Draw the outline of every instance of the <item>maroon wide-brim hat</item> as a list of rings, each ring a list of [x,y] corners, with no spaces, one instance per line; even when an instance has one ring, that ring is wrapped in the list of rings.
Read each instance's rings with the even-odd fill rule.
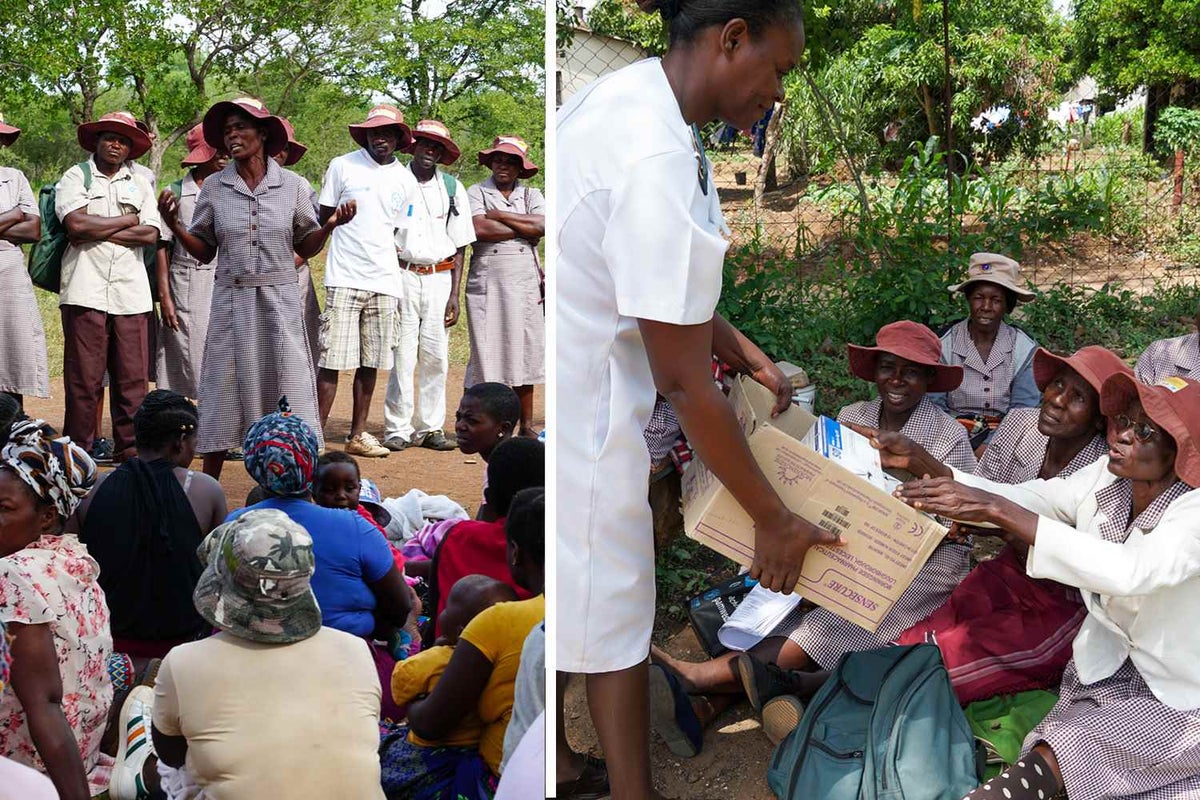
[[[8,146],[12,145],[21,133],[21,129],[6,123],[2,115],[0,115],[0,146]]]
[[[259,100],[253,98],[244,97],[229,101],[223,101],[216,103],[206,112],[202,124],[204,139],[209,145],[219,150],[225,147],[223,129],[226,118],[231,112],[242,111],[254,119],[265,123],[268,129],[268,136],[265,146],[266,156],[272,156],[280,152],[287,143],[287,133],[279,117],[273,116]]]
[[[402,151],[408,154],[412,154],[415,146],[416,140],[422,138],[443,144],[444,152],[439,161],[442,165],[448,166],[454,163],[461,155],[461,151],[451,137],[448,128],[438,120],[420,120],[412,132],[413,141]]]
[[[1126,411],[1134,398],[1139,399],[1147,417],[1171,436],[1176,445],[1175,472],[1178,478],[1193,488],[1200,487],[1200,450],[1195,443],[1200,436],[1200,383],[1178,377],[1168,378],[1152,386],[1139,381],[1131,374],[1120,373],[1112,376],[1104,383],[1101,393],[1101,411],[1107,417],[1111,418]]]
[[[186,137],[187,154],[181,162],[181,166],[199,166],[207,163],[217,156],[219,151],[211,146],[204,140],[203,127],[199,124],[190,129]]]
[[[286,167],[296,164],[304,155],[307,151],[307,147],[296,140],[294,129],[289,120],[283,116],[279,118],[285,129],[287,136],[287,142],[288,155],[282,165]]]
[[[491,148],[478,152],[478,163],[483,166],[490,167],[490,163],[493,156],[498,153],[505,153],[519,157],[522,161],[522,166],[519,172],[519,178],[528,178],[538,172],[538,166],[528,158],[528,146],[521,137],[503,135],[495,137]]]
[[[150,150],[152,144],[149,135],[138,127],[136,118],[127,111],[119,111],[106,114],[96,121],[81,124],[77,129],[77,139],[80,146],[86,151],[94,154],[100,133],[116,133],[128,139],[131,144],[128,160],[136,160]]]
[[[958,387],[962,383],[964,371],[962,367],[941,364],[941,342],[937,335],[925,325],[913,321],[903,320],[883,326],[877,334],[875,348],[849,344],[848,353],[850,372],[857,377],[869,381],[875,381],[876,363],[880,354],[888,353],[914,363],[933,368],[935,376],[927,388],[928,392],[948,392]]]
[[[402,152],[412,144],[412,131],[404,121],[403,113],[396,107],[392,105],[382,104],[371,109],[363,123],[348,125],[350,135],[357,144],[364,148],[368,148],[369,134],[371,130],[383,127],[394,127],[398,129],[399,135],[396,149]]]
[[[1033,376],[1039,391],[1044,391],[1053,379],[1065,368],[1069,368],[1081,376],[1099,395],[1106,380],[1114,374],[1126,374],[1132,376],[1133,372],[1121,358],[1111,351],[1100,346],[1092,345],[1080,349],[1070,356],[1065,357],[1057,355],[1040,346],[1035,353],[1033,361]]]

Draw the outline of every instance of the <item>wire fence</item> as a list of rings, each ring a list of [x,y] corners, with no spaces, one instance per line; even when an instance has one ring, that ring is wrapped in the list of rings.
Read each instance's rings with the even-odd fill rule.
[[[1015,141],[1027,123],[1015,117],[996,124],[981,115],[974,143],[975,166],[965,170],[959,158],[956,175],[947,182],[945,162],[931,158],[919,141],[909,149],[917,158],[897,157],[896,138],[919,139],[924,121],[911,121],[875,133],[844,128],[836,110],[809,80],[809,93],[795,102],[827,107],[825,114],[808,113],[809,131],[788,112],[752,135],[720,128],[705,129],[709,154],[734,248],[749,247],[794,266],[799,281],[836,282],[849,261],[903,259],[892,238],[921,229],[950,252],[984,240],[991,249],[1018,257],[1029,280],[1043,288],[1058,284],[1097,288],[1109,284],[1146,294],[1161,285],[1200,279],[1200,167],[1188,163],[1181,180],[1174,178],[1171,160],[1142,155],[1140,123],[1089,116],[1053,133],[1054,143],[1042,146],[1036,156],[1019,156]],[[560,54],[557,81],[559,103],[592,80],[636,61],[642,54],[631,44],[593,33],[580,24]],[[811,128],[813,117],[820,118],[826,157],[818,155]],[[855,155],[878,146],[873,158]],[[877,155],[890,146],[891,157]],[[763,151],[774,156],[765,164]],[[961,253],[964,266],[970,251]]]

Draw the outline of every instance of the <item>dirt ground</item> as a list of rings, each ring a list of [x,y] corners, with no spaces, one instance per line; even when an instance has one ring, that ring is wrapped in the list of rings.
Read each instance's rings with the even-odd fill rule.
[[[377,483],[385,497],[397,497],[416,487],[430,494],[444,494],[460,504],[473,516],[480,502],[485,466],[477,456],[465,456],[457,451],[439,452],[418,448],[392,454],[382,459],[359,459],[361,473]],[[344,437],[349,430],[351,408],[350,385],[353,373],[343,373],[338,395],[326,429],[327,449],[342,449]],[[254,485],[241,462],[227,462],[221,480],[231,509],[243,506],[247,495]],[[58,427],[62,423],[64,408],[61,378],[54,378],[51,382],[51,399],[26,398],[27,413],[43,418]],[[465,367],[452,363],[447,384],[447,430],[453,431],[454,414],[460,398]],[[387,376],[381,372],[369,419],[369,430],[382,438],[384,390]],[[544,425],[544,393],[540,386],[536,392],[535,427],[540,430]],[[105,435],[110,437],[110,420],[106,419],[104,425]],[[198,457],[192,467],[200,469]]]
[[[774,748],[763,732],[758,717],[747,701],[725,711],[706,731],[703,750],[693,759],[679,759],[656,737],[652,737],[651,750],[652,767],[656,786],[665,797],[686,800],[700,800],[704,798],[737,798],[741,800],[774,800],[766,781],[766,773]],[[568,686],[565,708],[567,733],[573,749],[603,756],[588,714],[582,679],[573,679]],[[677,657],[695,662],[708,658],[690,627],[685,624],[672,626],[669,634],[656,638],[656,643]]]

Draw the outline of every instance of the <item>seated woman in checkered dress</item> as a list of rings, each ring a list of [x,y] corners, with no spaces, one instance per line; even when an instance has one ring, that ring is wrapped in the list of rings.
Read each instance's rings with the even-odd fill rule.
[[[1035,580],[1026,575],[1027,548],[1018,541],[1010,541],[994,559],[982,562],[954,591],[943,607],[899,636],[898,644],[933,643],[939,646],[956,693],[964,705],[977,700],[1034,689],[1057,687],[1072,652],[1072,642],[1087,612],[1077,589],[1049,580]],[[1106,420],[1100,409],[1100,391],[1105,380],[1116,373],[1132,374],[1119,356],[1099,346],[1089,346],[1066,358],[1039,348],[1034,358],[1034,377],[1043,394],[1041,408],[1013,410],[1003,419],[974,474],[998,483],[1017,484],[1030,480],[1066,477],[1094,463],[1109,451],[1105,440]],[[885,468],[905,470],[914,475],[951,476],[953,471],[926,455],[918,445],[895,434],[879,434],[877,441]]]
[[[757,709],[772,695],[793,691],[803,696],[812,693],[824,680],[824,673],[799,670],[832,669],[844,653],[887,646],[900,634],[938,609],[969,571],[970,545],[948,540],[940,544],[874,634],[822,608],[807,610],[801,605],[766,638],[746,654],[729,654],[700,664],[677,661],[656,648],[653,659],[676,676],[683,692],[715,695],[700,706],[700,719],[707,721],[744,690]],[[940,343],[934,331],[918,323],[902,320],[879,329],[876,347],[848,346],[851,373],[877,386],[878,398],[849,405],[838,413],[838,422],[867,429],[899,432],[922,445],[936,461],[971,473],[977,465],[965,428],[928,400],[927,392],[953,390],[962,379],[962,367],[939,364]],[[661,733],[676,720],[653,718]],[[669,680],[663,673],[653,672],[651,682]]]
[[[1108,455],[1070,476],[1006,486],[955,470],[953,478],[922,479],[904,484],[896,494],[915,508],[971,523],[997,526],[997,534],[1029,547],[1026,574],[1079,588],[1088,610],[1063,677],[1058,703],[1025,740],[1023,752],[1016,765],[967,795],[978,800],[1044,800],[1055,797],[1159,799],[1200,797],[1200,629],[1193,618],[1200,605],[1200,494],[1192,490],[1200,484],[1200,384],[1177,377],[1150,386],[1120,372],[1104,382],[1099,406],[1108,420]]]

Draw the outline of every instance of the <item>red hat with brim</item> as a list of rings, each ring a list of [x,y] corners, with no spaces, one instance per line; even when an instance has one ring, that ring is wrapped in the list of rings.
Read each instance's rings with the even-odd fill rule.
[[[219,151],[208,144],[204,139],[202,125],[195,125],[188,133],[186,137],[186,145],[189,151],[181,162],[181,166],[199,166],[207,163],[217,156]]]
[[[5,123],[2,116],[0,116],[0,146],[8,146],[12,145],[21,133],[21,129]]]
[[[77,141],[85,151],[95,153],[100,133],[115,133],[128,139],[131,144],[128,160],[136,160],[151,149],[151,140],[149,135],[138,127],[136,118],[127,111],[119,111],[106,114],[96,121],[82,124],[77,128]]]
[[[1147,417],[1173,438],[1177,451],[1174,468],[1176,476],[1185,483],[1194,488],[1200,487],[1200,451],[1196,444],[1200,434],[1200,383],[1179,377],[1167,378],[1152,386],[1139,381],[1132,375],[1122,373],[1110,377],[1103,386],[1101,393],[1101,412],[1110,419],[1125,412],[1135,398],[1139,399]]]
[[[350,135],[355,142],[365,149],[369,149],[369,134],[371,130],[384,127],[394,127],[398,129],[399,135],[396,150],[403,152],[412,144],[412,131],[404,121],[403,114],[396,106],[384,104],[373,107],[363,123],[348,125]]]
[[[518,174],[520,178],[528,178],[537,173],[539,168],[527,156],[528,146],[521,137],[503,135],[495,137],[492,147],[478,153],[478,163],[483,166],[490,167],[490,161],[495,154],[504,153],[519,157],[522,162],[522,166]]]
[[[285,167],[294,165],[304,156],[308,148],[300,142],[296,141],[294,129],[289,120],[284,117],[279,117],[284,127],[287,134],[287,143],[288,155],[283,164]]]
[[[253,119],[265,123],[268,129],[268,136],[265,146],[266,156],[272,156],[280,152],[287,143],[287,133],[279,117],[271,115],[264,105],[256,99],[245,97],[230,101],[222,101],[215,104],[206,112],[202,124],[205,141],[214,148],[222,151],[225,147],[223,129],[226,118],[232,112],[237,111],[245,113]]]
[[[848,344],[848,353],[850,373],[864,380],[875,382],[876,364],[880,354],[887,353],[934,370],[934,376],[927,388],[927,392],[948,392],[958,387],[963,382],[963,367],[940,364],[941,341],[933,331],[923,324],[911,321],[903,320],[885,326],[877,332],[875,348]]]
[[[1081,376],[1099,395],[1106,380],[1114,374],[1124,374],[1132,376],[1133,372],[1121,358],[1111,351],[1100,346],[1092,345],[1080,349],[1068,357],[1059,356],[1040,346],[1035,353],[1033,361],[1033,376],[1039,391],[1044,391],[1053,379],[1065,368],[1069,368]]]
[[[415,146],[416,140],[421,138],[440,143],[444,149],[443,156],[439,159],[439,163],[448,166],[454,163],[461,155],[461,150],[451,138],[447,127],[438,120],[420,120],[412,132],[413,142],[402,151],[412,155]]]

